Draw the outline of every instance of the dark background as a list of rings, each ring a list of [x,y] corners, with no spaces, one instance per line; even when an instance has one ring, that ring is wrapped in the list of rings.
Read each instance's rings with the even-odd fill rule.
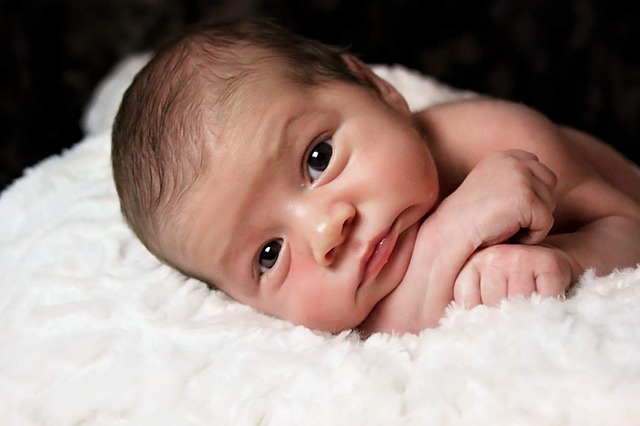
[[[349,45],[365,61],[377,63],[400,63],[419,70],[454,86],[523,102],[540,110],[558,122],[575,126],[599,136],[638,162],[639,156],[633,154],[640,140],[640,1],[557,0],[497,1],[337,0],[237,0],[233,1],[177,0],[0,0],[0,189],[19,176],[24,168],[79,141],[82,137],[78,121],[95,85],[118,60],[129,53],[152,49],[160,40],[203,18],[220,19],[243,16],[272,16],[299,32],[333,44]]]

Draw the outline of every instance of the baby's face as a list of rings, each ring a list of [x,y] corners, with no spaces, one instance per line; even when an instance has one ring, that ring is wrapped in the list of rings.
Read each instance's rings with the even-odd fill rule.
[[[223,136],[212,143],[210,172],[206,180],[186,197],[182,219],[187,223],[186,242],[176,258],[189,271],[207,279],[236,300],[278,317],[313,328],[333,332],[354,327],[364,320],[376,304],[395,289],[403,277],[408,266],[420,221],[436,202],[438,190],[437,172],[428,147],[411,123],[411,115],[403,106],[390,102],[363,88],[339,82],[311,88],[301,88],[272,78],[250,83],[242,93],[251,97],[240,101]]]

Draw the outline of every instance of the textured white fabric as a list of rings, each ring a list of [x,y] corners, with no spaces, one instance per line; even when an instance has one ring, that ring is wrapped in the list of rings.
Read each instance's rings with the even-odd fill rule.
[[[142,56],[124,64],[101,85],[84,120],[88,136],[70,150],[34,167],[0,196],[0,425],[257,425],[638,425],[640,416],[640,269],[628,269],[600,279],[587,273],[573,296],[564,302],[538,299],[506,302],[497,308],[480,307],[466,312],[452,306],[440,327],[415,336],[376,335],[364,342],[347,332],[337,336],[314,332],[255,312],[158,263],[137,241],[121,219],[109,165],[110,123],[121,94],[135,71],[146,59]],[[398,66],[375,68],[403,91],[414,108],[462,95],[412,71]]]

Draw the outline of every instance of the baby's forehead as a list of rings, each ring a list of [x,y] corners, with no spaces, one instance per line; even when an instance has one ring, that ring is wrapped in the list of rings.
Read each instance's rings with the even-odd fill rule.
[[[282,95],[290,93],[300,87],[277,65],[262,64],[249,69],[240,69],[235,73],[224,79],[208,80],[205,86],[205,96],[204,106],[209,113],[204,115],[205,120],[214,119],[217,125],[223,128],[244,127],[246,122],[254,121],[256,114],[270,104],[274,102]]]
[[[222,89],[218,88],[213,101],[205,101],[203,119],[204,123],[216,145],[237,144],[246,138],[251,129],[262,132],[266,120],[275,115],[289,113],[291,109],[287,106],[294,101],[294,97],[308,89],[277,70],[259,70],[239,77]]]
[[[327,122],[326,114],[316,114],[323,110],[322,101],[315,95],[316,89],[312,90],[272,75],[264,78],[248,78],[225,106],[225,111],[217,115],[217,119],[208,124],[209,133],[206,147],[208,156],[207,163],[207,179],[212,187],[223,188],[233,187],[233,191],[228,193],[229,203],[235,203],[240,195],[245,195],[261,191],[267,183],[285,177],[278,175],[286,172],[292,161],[305,153],[300,152],[307,145],[295,143],[301,140],[313,139],[321,126],[319,121]]]

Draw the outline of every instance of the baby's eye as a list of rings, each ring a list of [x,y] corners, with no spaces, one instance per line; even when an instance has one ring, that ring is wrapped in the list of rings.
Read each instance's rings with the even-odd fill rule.
[[[276,263],[282,246],[282,242],[281,238],[276,240],[272,240],[265,244],[260,250],[257,260],[261,275],[270,270]]]
[[[309,153],[307,160],[307,168],[311,182],[313,182],[320,177],[320,176],[329,165],[332,155],[333,149],[331,140],[326,140],[319,143],[313,147]]]

